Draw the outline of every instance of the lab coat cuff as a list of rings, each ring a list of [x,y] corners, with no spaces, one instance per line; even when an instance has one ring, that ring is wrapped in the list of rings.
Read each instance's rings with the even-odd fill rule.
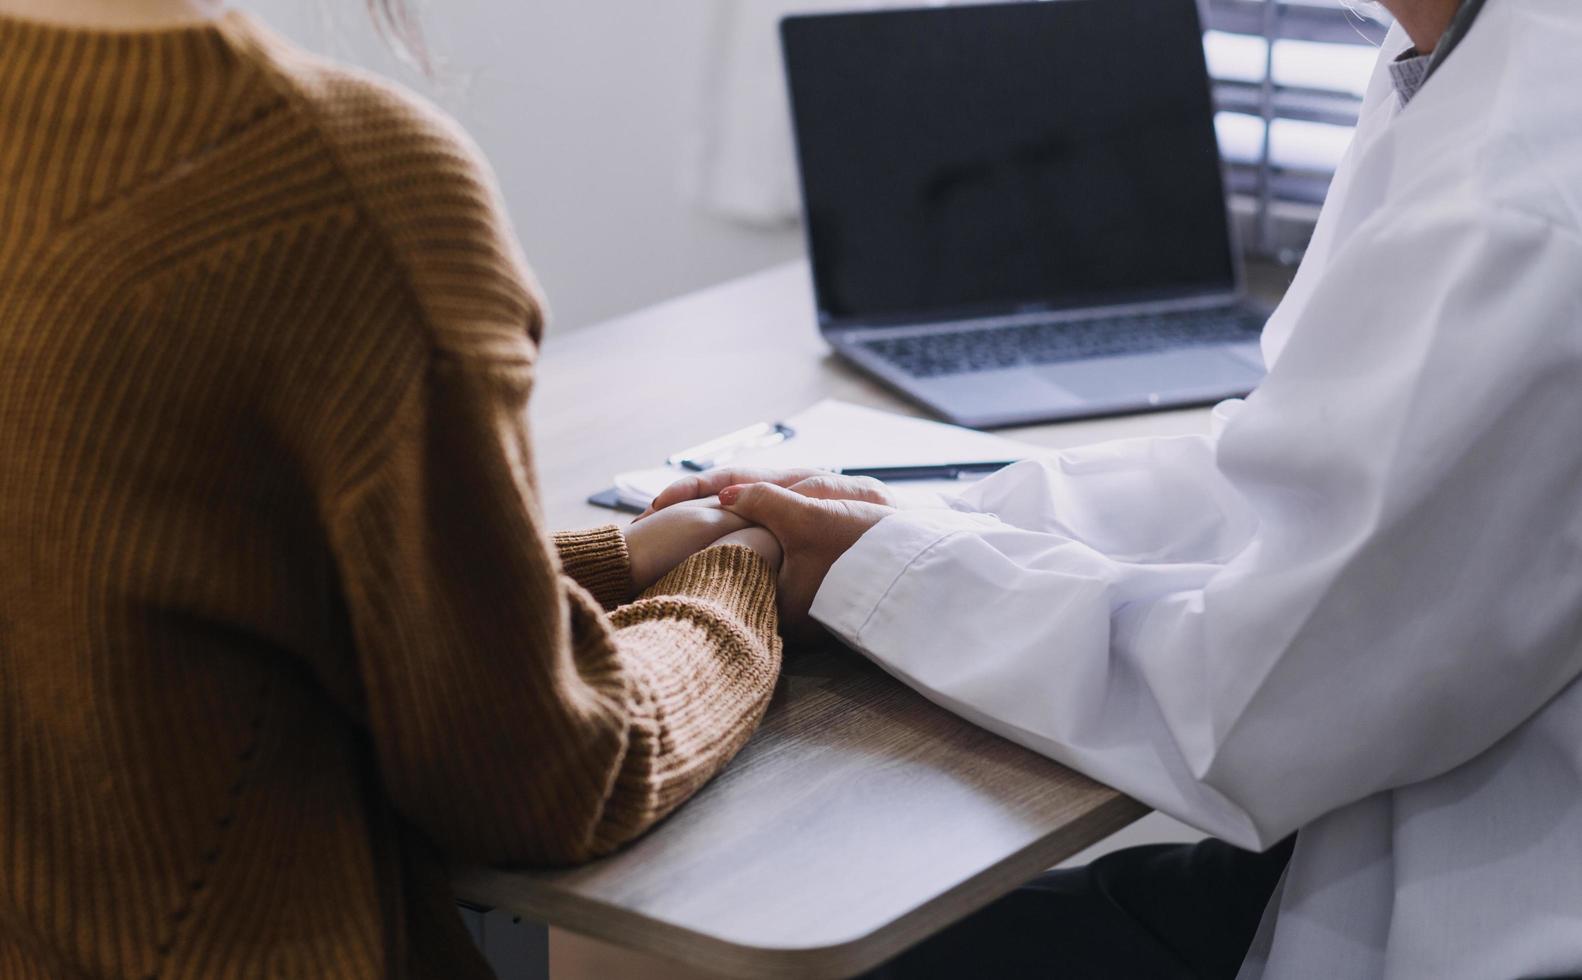
[[[853,646],[860,646],[862,630],[910,566],[940,542],[956,534],[981,532],[999,523],[993,516],[940,509],[901,512],[884,520],[868,532],[831,567],[811,607],[811,616]]]
[[[937,490],[920,488],[907,485],[891,485],[887,487],[893,504],[897,509],[906,511],[913,510],[952,509],[952,498]]]

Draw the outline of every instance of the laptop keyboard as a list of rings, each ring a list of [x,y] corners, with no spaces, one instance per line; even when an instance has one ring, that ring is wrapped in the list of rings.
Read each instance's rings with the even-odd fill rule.
[[[959,374],[1231,342],[1257,341],[1267,318],[1250,311],[1219,309],[1161,314],[1133,315],[1094,319],[1049,321],[871,340],[859,345],[918,378],[932,378]]]

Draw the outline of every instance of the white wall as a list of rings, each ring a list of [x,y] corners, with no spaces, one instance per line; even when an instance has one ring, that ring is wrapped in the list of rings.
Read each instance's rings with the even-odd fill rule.
[[[440,83],[431,86],[396,63],[375,37],[359,0],[234,0],[301,44],[397,77],[435,99],[466,126],[494,163],[525,248],[551,299],[557,331],[573,328],[786,260],[802,252],[800,233],[790,229],[764,231],[740,227],[702,213],[685,193],[688,166],[697,146],[701,99],[718,4],[737,0],[446,0],[422,7],[431,45],[444,63]]]

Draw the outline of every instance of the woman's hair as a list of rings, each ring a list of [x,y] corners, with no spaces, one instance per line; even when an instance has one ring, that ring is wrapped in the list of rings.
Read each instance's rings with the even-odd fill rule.
[[[1386,25],[1392,22],[1391,13],[1377,0],[1341,0],[1341,6],[1359,17],[1371,20],[1382,25]]]
[[[400,58],[425,76],[433,77],[433,67],[429,51],[419,22],[407,0],[366,0],[369,11],[380,34]]]

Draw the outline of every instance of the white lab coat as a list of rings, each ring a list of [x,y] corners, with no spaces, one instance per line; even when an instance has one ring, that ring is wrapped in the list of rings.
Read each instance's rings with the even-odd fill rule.
[[[968,491],[965,510],[908,510],[879,524],[831,570],[813,615],[901,679],[956,712],[1234,844],[1262,849],[1301,829],[1295,855],[1243,971],[1244,978],[1516,978],[1582,974],[1582,625],[1582,1],[1491,0],[1462,46],[1404,111],[1381,67],[1307,259],[1263,340],[1270,376],[1243,406],[1224,406],[1215,436],[1105,444],[1006,471]],[[1396,30],[1382,52],[1389,59],[1408,45]]]

